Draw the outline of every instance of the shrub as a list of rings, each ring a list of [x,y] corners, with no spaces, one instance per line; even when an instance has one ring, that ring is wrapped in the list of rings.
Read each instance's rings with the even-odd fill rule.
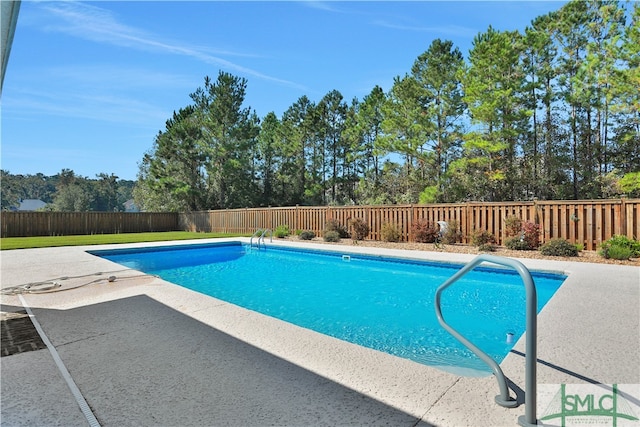
[[[505,233],[507,237],[513,237],[518,235],[521,233],[523,226],[522,220],[519,218],[514,216],[510,216],[505,219]]]
[[[330,231],[334,231],[337,232],[340,238],[345,238],[349,237],[348,229],[337,220],[333,219],[329,219],[325,224],[325,233]]]
[[[399,242],[401,237],[401,233],[400,229],[397,224],[393,223],[386,223],[382,225],[380,232],[382,240],[388,242]]]
[[[495,244],[496,240],[495,241],[495,236],[491,233],[485,230],[476,230],[472,235],[472,245],[480,247],[480,246],[490,244]]]
[[[273,233],[275,237],[280,238],[284,238],[290,235],[290,231],[288,225],[280,225],[278,226],[277,226]]]
[[[528,221],[522,221],[519,217],[511,216],[506,218],[504,223],[505,233],[506,236],[512,238],[505,241],[505,246],[510,249],[519,250],[530,250],[538,248],[540,245],[540,226],[534,222]]]
[[[582,252],[584,249],[584,244],[580,243],[576,243],[575,245],[578,252]]]
[[[312,231],[301,231],[299,235],[298,234],[299,239],[304,240],[311,240],[316,237],[315,233]]]
[[[640,257],[640,241],[635,239],[631,239],[625,236],[619,235],[614,235],[610,240],[617,245],[622,246],[628,246],[631,251],[631,257]]]
[[[353,230],[352,235],[353,240],[364,240],[369,234],[370,228],[363,219],[357,218],[352,220],[351,221],[351,226]]]
[[[599,253],[605,258],[624,259],[634,258],[640,256],[640,242],[635,239],[629,239],[628,237],[620,235],[616,235],[602,243]],[[629,256],[625,258],[613,258],[612,253],[617,256],[623,256],[628,252],[625,250],[621,250],[617,248],[628,249]]]
[[[630,248],[622,246],[613,245],[607,249],[607,254],[606,258],[620,260],[629,260],[632,256],[632,251]]]
[[[497,246],[493,243],[486,243],[478,246],[478,250],[480,251],[487,252],[495,252],[497,248]]]
[[[517,236],[508,239],[504,241],[505,246],[509,249],[514,250],[529,250],[534,249],[530,246],[529,242],[524,239],[524,236]]]
[[[526,241],[530,249],[537,249],[540,245],[540,226],[533,222],[527,221],[522,224],[523,241]]]
[[[417,221],[412,224],[411,229],[415,241],[421,243],[433,243],[437,241],[439,237],[439,229],[437,225],[422,219]]]
[[[332,231],[325,231],[324,236],[324,241],[327,242],[339,242],[341,239],[339,232],[331,230]]]
[[[553,256],[574,257],[578,256],[578,250],[576,245],[572,244],[564,239],[553,239],[540,247],[540,251],[542,255]]]
[[[442,243],[449,244],[454,244],[462,239],[462,234],[460,230],[460,226],[458,220],[451,220],[447,222],[448,226],[446,232],[442,236]]]

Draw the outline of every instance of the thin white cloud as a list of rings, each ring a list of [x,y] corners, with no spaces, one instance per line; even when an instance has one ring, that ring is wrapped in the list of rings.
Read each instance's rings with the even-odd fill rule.
[[[43,30],[63,33],[99,43],[108,44],[135,49],[189,57],[209,64],[213,64],[223,68],[286,86],[298,89],[307,89],[301,85],[291,81],[271,76],[224,59],[211,53],[216,51],[206,48],[202,48],[176,42],[164,41],[154,35],[136,28],[120,23],[109,10],[78,2],[66,2],[64,3],[44,3],[41,8],[58,20],[44,26]],[[245,54],[236,54],[226,51],[217,51],[221,54],[237,56],[252,56]]]
[[[378,20],[373,22],[373,24],[378,26],[396,30],[418,32],[442,34],[442,35],[466,37],[474,37],[479,32],[472,28],[455,25],[431,26],[414,26],[394,23],[383,20]]]
[[[302,2],[304,5],[314,9],[330,12],[336,12],[341,13],[344,11],[334,6],[331,1],[304,0]]]
[[[69,64],[68,66],[56,67],[38,72],[58,81],[64,81],[73,82],[74,87],[84,86],[88,88],[105,87],[117,88],[120,92],[125,88],[131,88],[135,89],[160,87],[167,88],[184,88],[193,89],[193,78],[189,76],[166,73],[155,69],[114,66],[110,64],[94,64],[90,65],[76,64]]]
[[[149,103],[127,97],[113,95],[77,93],[66,92],[63,97],[60,93],[54,93],[21,91],[2,101],[11,106],[11,120],[30,120],[39,115],[46,115],[65,118],[73,117],[77,119],[92,120],[120,123],[126,123],[138,126],[144,126],[150,123],[162,123],[170,112]]]

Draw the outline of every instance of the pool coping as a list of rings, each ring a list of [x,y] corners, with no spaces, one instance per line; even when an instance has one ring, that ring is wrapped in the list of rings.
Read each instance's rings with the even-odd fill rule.
[[[24,300],[33,310],[45,333],[49,334],[98,419],[109,422],[112,413],[125,408],[114,408],[107,398],[113,390],[90,383],[91,375],[81,367],[96,357],[89,348],[98,338],[105,346],[118,335],[96,323],[92,331],[82,331],[75,322],[60,321],[65,312],[80,312],[81,308],[143,296],[219,331],[357,393],[337,417],[356,414],[364,396],[390,408],[380,419],[381,425],[398,416],[394,409],[408,416],[409,424],[456,426],[484,424],[489,425],[516,425],[517,416],[524,414],[524,405],[514,409],[501,408],[492,401],[498,390],[495,378],[463,378],[403,359],[341,341],[190,291],[157,278],[139,277],[108,283],[100,283],[58,293],[24,295]],[[519,260],[532,270],[566,274],[568,279],[538,315],[538,384],[585,383],[640,384],[640,314],[638,310],[640,271],[639,267],[527,259]],[[33,423],[76,425],[84,421],[75,405],[45,351],[2,357],[2,418],[21,426]],[[107,245],[2,251],[2,287],[56,278],[117,270],[113,263],[86,253],[93,250],[163,246],[167,241],[141,244]],[[473,259],[474,255],[290,242],[275,241],[269,244],[380,256],[395,256],[434,261],[464,263]],[[516,388],[524,389],[524,340],[523,336],[500,366]],[[247,243],[247,238],[169,242],[173,245],[203,244],[212,242],[239,241]],[[2,295],[2,304],[6,307],[24,308],[17,297]],[[154,417],[141,411],[140,422],[151,426]],[[182,418],[184,426],[199,423],[186,412]],[[46,394],[38,384],[47,377],[49,390]],[[229,408],[228,419],[237,421],[239,415]],[[281,420],[300,420],[299,412]],[[137,386],[131,385],[132,396],[136,396]],[[151,335],[149,345],[160,338]],[[49,398],[51,391],[55,391],[56,399]]]

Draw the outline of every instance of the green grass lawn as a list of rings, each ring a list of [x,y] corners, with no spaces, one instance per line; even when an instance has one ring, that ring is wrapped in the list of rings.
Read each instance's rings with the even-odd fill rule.
[[[212,233],[204,233],[175,231],[175,232],[133,233],[59,236],[19,237],[0,238],[0,250],[69,246],[108,244],[133,243],[163,241],[215,238],[245,236],[240,234]]]

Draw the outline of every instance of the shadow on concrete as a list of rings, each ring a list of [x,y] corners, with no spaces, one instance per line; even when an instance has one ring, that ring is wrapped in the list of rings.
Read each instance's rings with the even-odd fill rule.
[[[507,381],[507,385],[511,391],[512,390],[515,394],[515,399],[518,407],[519,406],[525,404],[525,391],[518,385],[505,375],[506,381]]]
[[[567,369],[544,360],[538,358],[536,361],[540,364],[548,367],[563,373],[574,377],[582,381],[587,382],[593,384],[600,384],[601,382],[597,380]],[[526,354],[517,350],[511,349],[510,353],[517,355],[521,357],[526,358]]]
[[[95,415],[102,425],[186,426],[193,425],[203,426],[326,425],[334,426],[359,425],[430,426],[420,419],[274,355],[194,319],[145,295],[126,298],[67,310],[33,308],[34,315],[57,350]],[[5,405],[12,397],[3,395],[3,418],[9,414],[4,411],[25,410],[25,405]]]
[[[610,392],[614,392],[612,386],[601,382],[595,379],[562,367],[547,361],[538,358],[537,363],[571,376],[584,382],[596,385]],[[639,399],[624,392],[618,392],[629,401],[633,402],[635,405],[640,406],[640,399]],[[510,352],[521,357],[525,358],[526,354],[517,350],[512,349]],[[520,390],[524,403],[524,391]],[[518,395],[518,399],[520,399],[518,392],[515,388],[513,389]],[[510,382],[510,385],[516,385]]]

